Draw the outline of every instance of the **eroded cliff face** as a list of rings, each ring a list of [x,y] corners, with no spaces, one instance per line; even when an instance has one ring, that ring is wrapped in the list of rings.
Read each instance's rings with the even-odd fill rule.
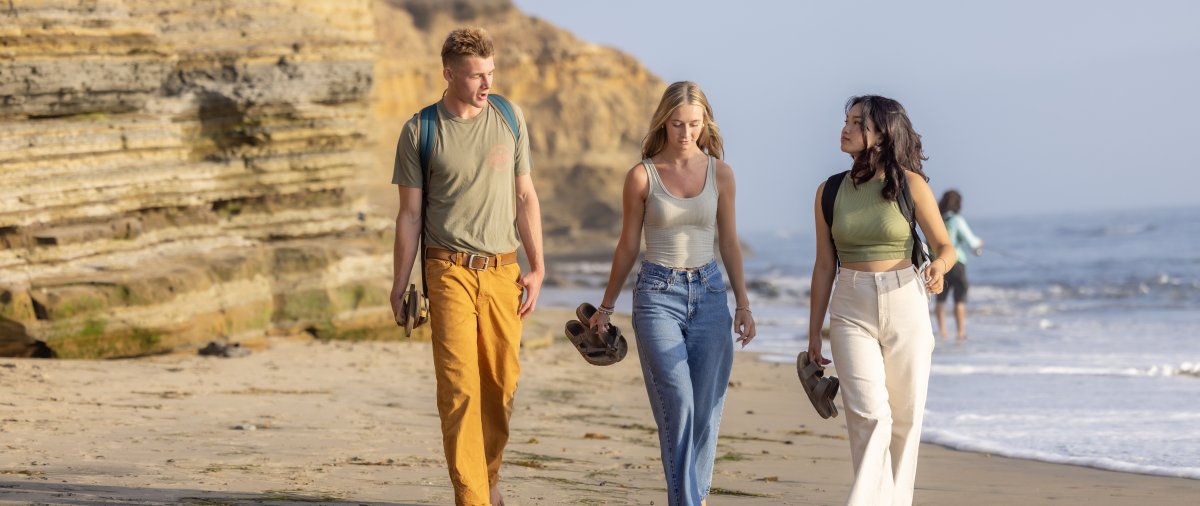
[[[346,188],[370,164],[370,93],[376,49],[370,0],[250,1],[16,1],[0,11],[0,279],[0,314],[64,356],[115,356],[153,352],[221,336],[237,338],[267,330],[332,332],[366,325],[338,324],[360,307],[384,308],[375,278],[390,271],[382,238],[367,232]]]
[[[485,25],[497,40],[498,90],[525,108],[535,157],[535,173],[551,248],[563,254],[583,236],[611,248],[618,226],[621,176],[637,158],[637,143],[662,85],[628,56],[578,41],[569,34],[519,12],[508,1],[260,0],[16,0],[0,7],[0,355],[45,354],[41,340],[62,357],[124,356],[164,351],[219,338],[241,340],[271,333],[308,333],[322,337],[362,338],[395,332],[387,299],[391,276],[391,228],[396,190],[389,184],[394,143],[404,120],[441,93],[439,46],[448,30],[463,24]]]

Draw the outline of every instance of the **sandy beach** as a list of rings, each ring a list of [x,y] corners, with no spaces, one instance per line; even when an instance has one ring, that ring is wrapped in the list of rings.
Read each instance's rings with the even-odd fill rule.
[[[453,504],[453,498],[443,464],[429,345],[422,342],[323,342],[297,338],[274,338],[247,344],[254,352],[240,358],[213,358],[184,353],[128,360],[88,361],[0,359],[0,504],[278,504],[397,505]],[[502,482],[508,505],[613,504],[666,504],[653,422],[635,354],[613,367],[588,367],[556,330],[568,313],[541,309],[526,330],[522,376]],[[724,417],[710,505],[833,505],[842,502],[850,479],[849,456],[842,419],[821,420],[803,398],[792,366],[759,362],[753,353],[738,353]],[[1081,504],[1092,505],[1193,504],[1200,495],[1200,481],[1128,474],[994,457],[923,445],[915,503],[928,505]]]

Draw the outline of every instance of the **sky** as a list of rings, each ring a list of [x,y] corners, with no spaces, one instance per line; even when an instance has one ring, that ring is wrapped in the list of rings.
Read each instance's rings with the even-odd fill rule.
[[[1200,2],[1188,1],[851,1],[607,0],[600,2],[553,0],[514,0],[523,11],[568,30],[584,40],[628,52],[665,81],[693,80],[705,90],[726,142],[726,159],[737,174],[739,228],[746,230],[811,230],[816,186],[829,175],[849,168],[850,158],[838,149],[846,99],[854,95],[879,93],[904,104],[930,158],[923,167],[937,196],[950,187],[962,191],[964,216],[997,217],[1197,206],[1200,198]]]

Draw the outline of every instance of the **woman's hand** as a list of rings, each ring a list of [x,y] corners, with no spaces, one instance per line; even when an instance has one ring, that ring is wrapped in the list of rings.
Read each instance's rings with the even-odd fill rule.
[[[946,272],[945,261],[940,258],[936,258],[925,268],[925,284],[926,288],[929,293],[940,294],[944,287],[944,276]]]
[[[739,336],[736,341],[744,348],[756,335],[756,326],[750,309],[740,309],[735,311],[733,329]]]
[[[822,355],[822,350],[823,344],[819,335],[814,339],[810,337],[808,351],[810,361],[812,361],[823,366],[830,364],[832,361],[826,358]]]
[[[601,331],[606,330],[609,325],[609,315],[600,311],[596,311],[593,315],[588,323],[589,327]]]

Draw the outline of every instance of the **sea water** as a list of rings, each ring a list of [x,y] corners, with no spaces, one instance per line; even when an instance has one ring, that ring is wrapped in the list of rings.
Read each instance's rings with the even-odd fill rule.
[[[933,358],[923,440],[957,449],[1115,470],[1200,479],[1200,208],[978,219],[965,215],[974,231],[985,241],[984,256],[969,258],[968,341],[957,345],[951,304],[947,304],[948,340],[939,340]],[[759,335],[746,350],[761,352],[764,360],[790,362],[807,346],[808,291],[814,248],[812,231],[747,234],[742,237],[747,246],[746,272]],[[543,304],[571,307],[583,299],[597,302],[603,288],[548,289]],[[607,263],[562,266],[579,279],[598,287],[607,279]],[[628,312],[629,294],[624,293],[617,309]]]

